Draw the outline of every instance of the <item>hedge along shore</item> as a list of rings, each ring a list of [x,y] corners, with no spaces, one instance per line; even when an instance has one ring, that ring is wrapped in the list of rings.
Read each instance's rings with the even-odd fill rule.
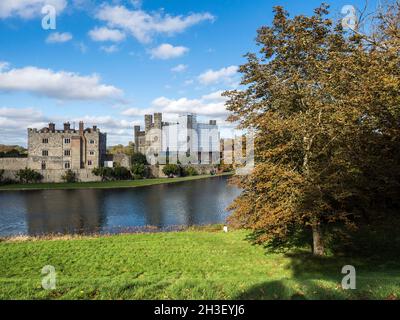
[[[205,175],[171,178],[156,178],[152,179],[130,180],[111,181],[99,182],[86,182],[64,183],[43,183],[21,184],[0,185],[0,191],[14,191],[37,190],[53,190],[88,189],[107,189],[130,188],[173,183],[195,180],[217,177],[234,175],[230,172],[214,175]]]

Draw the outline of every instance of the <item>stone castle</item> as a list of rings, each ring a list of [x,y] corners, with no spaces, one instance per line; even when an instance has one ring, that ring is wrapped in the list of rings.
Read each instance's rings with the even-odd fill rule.
[[[62,177],[67,170],[72,170],[76,175],[77,181],[100,181],[100,177],[95,176],[92,172],[94,168],[117,164],[130,168],[130,156],[120,154],[107,156],[107,135],[99,130],[96,126],[85,128],[81,120],[78,129],[72,128],[69,122],[63,124],[63,129],[57,129],[54,123],[50,123],[47,127],[41,129],[31,128],[27,129],[28,137],[28,156],[24,158],[0,158],[0,168],[5,170],[4,177],[15,180],[17,172],[22,169],[27,168],[40,172],[43,177],[43,182],[63,182]],[[162,169],[166,163],[180,163],[184,165],[194,165],[199,173],[208,174],[219,163],[222,156],[221,152],[224,148],[221,143],[219,130],[215,120],[211,120],[207,123],[199,123],[195,114],[189,113],[181,114],[176,122],[163,122],[161,112],[153,115],[145,115],[145,127],[143,132],[138,125],[134,127],[134,145],[135,151],[145,154],[149,160],[152,175],[156,177],[163,176]]]
[[[167,161],[170,163],[177,163],[199,165],[201,164],[208,165],[219,163],[220,157],[220,135],[216,120],[210,120],[209,123],[201,123],[197,121],[197,116],[192,113],[183,113],[179,115],[177,122],[163,122],[161,113],[155,113],[154,116],[149,114],[145,116],[145,127],[143,132],[138,125],[134,127],[135,147],[135,151],[145,154],[151,160],[152,164],[160,163],[164,165]]]
[[[0,159],[0,169],[5,169],[7,177],[14,178],[18,170],[23,169],[27,167],[40,172],[44,176],[43,182],[60,182],[65,171],[70,169],[74,171],[80,181],[95,181],[99,179],[91,173],[94,168],[102,166],[106,158],[106,134],[101,132],[96,126],[89,128],[84,128],[84,123],[79,121],[79,129],[71,128],[70,123],[64,123],[63,130],[57,130],[54,123],[50,123],[47,127],[40,129],[28,128],[28,158],[6,158]]]

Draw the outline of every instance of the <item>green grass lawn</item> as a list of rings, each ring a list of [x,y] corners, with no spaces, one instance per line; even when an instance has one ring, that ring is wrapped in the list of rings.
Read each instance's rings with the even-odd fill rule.
[[[204,175],[183,177],[171,178],[161,178],[147,179],[137,180],[117,181],[95,182],[87,182],[65,183],[44,183],[22,184],[0,185],[0,191],[13,190],[31,190],[54,189],[94,189],[121,188],[129,188],[153,185],[171,183],[193,180],[201,179],[224,175],[229,175],[232,173],[225,173],[218,175]]]
[[[400,297],[400,264],[396,262],[350,258],[313,258],[309,254],[300,252],[288,254],[268,254],[260,247],[251,245],[245,239],[246,231],[228,232],[186,231],[182,232],[125,235],[79,238],[63,240],[7,241],[0,242],[0,299],[7,299],[348,299],[394,299]],[[340,285],[342,277],[341,269],[344,264],[353,264],[357,271],[357,290],[343,290]],[[53,265],[57,272],[57,286],[55,290],[45,290],[41,288],[41,268],[46,265]]]

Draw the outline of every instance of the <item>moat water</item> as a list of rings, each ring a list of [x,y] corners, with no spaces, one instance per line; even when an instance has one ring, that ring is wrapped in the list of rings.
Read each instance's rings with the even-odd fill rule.
[[[0,236],[29,235],[60,234],[121,233],[126,232],[168,230],[173,230],[188,226],[223,223],[229,214],[226,208],[241,191],[228,183],[228,177],[214,177],[206,179],[128,189],[57,190],[29,191],[8,191],[0,192]]]

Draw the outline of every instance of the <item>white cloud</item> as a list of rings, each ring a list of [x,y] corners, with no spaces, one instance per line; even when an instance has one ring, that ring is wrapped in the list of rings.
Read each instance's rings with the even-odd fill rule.
[[[195,82],[194,81],[193,79],[187,79],[186,81],[185,79],[184,85],[187,86],[191,85]]]
[[[178,73],[183,72],[187,70],[188,66],[183,64],[180,64],[176,66],[171,69],[172,72],[174,72]]]
[[[136,8],[140,8],[142,5],[142,0],[131,0],[132,5]]]
[[[76,44],[77,49],[78,48],[81,53],[85,54],[87,52],[88,48],[84,42],[78,42],[80,43]]]
[[[146,114],[150,114],[156,112],[156,109],[152,108],[143,109],[137,108],[130,108],[125,110],[121,113],[121,114],[125,116],[134,117],[142,117]]]
[[[116,119],[115,116],[108,115],[96,117],[87,115],[82,117],[70,117],[66,116],[49,118],[43,114],[40,110],[31,107],[27,108],[14,108],[0,107],[0,143],[11,144],[17,144],[26,146],[27,141],[26,132],[27,128],[35,128],[40,129],[48,125],[49,122],[55,122],[57,128],[62,128],[62,124],[67,121],[74,123],[78,124],[81,120],[85,122],[85,127],[90,127],[96,124],[102,132],[107,132],[107,145],[122,143],[126,144],[133,139],[132,129],[135,124],[139,124],[139,121],[134,122],[123,119]]]
[[[126,35],[121,31],[117,29],[110,29],[105,27],[97,28],[96,26],[96,28],[90,31],[89,30],[89,35],[93,41],[106,41],[119,42],[125,39]]]
[[[183,55],[189,51],[189,49],[185,47],[181,46],[174,46],[170,44],[164,43],[157,47],[150,50],[151,56],[153,58],[165,60],[179,57]]]
[[[21,18],[28,19],[41,15],[41,9],[46,5],[51,5],[55,7],[57,14],[61,13],[65,9],[67,5],[67,0],[0,0],[0,19],[4,18],[8,18],[16,16]]]
[[[124,110],[121,114],[125,116],[134,117],[142,117],[146,114],[150,114],[156,112],[161,112],[167,115],[170,114],[176,115],[183,112],[192,112],[202,116],[210,116],[224,118],[226,117],[227,113],[225,106],[226,98],[221,96],[222,91],[216,91],[196,99],[190,99],[185,97],[177,99],[171,99],[164,97],[155,98],[152,102],[152,107],[147,109],[133,108]]]
[[[45,126],[48,120],[41,112],[34,108],[16,108],[0,107],[0,143],[9,144],[27,145],[26,136],[26,131],[28,127],[34,127],[41,128]]]
[[[0,61],[0,72],[4,70],[7,70],[9,67],[9,63],[4,61]]]
[[[121,97],[122,93],[121,90],[113,86],[102,84],[99,76],[95,74],[88,76],[82,76],[76,73],[63,71],[56,72],[49,69],[43,69],[31,66],[18,69],[0,70],[0,91],[5,91],[28,92],[42,96],[63,100],[96,100]]]
[[[109,45],[111,46],[102,46],[100,49],[105,52],[110,54],[118,51],[119,50],[118,46],[114,45]]]
[[[222,96],[223,90],[219,90],[203,96],[202,98],[203,100],[212,101],[221,101],[225,102],[227,99],[226,97]]]
[[[153,36],[157,34],[162,34],[171,35],[185,31],[186,29],[203,21],[214,21],[215,17],[209,13],[195,13],[185,16],[172,16],[168,14],[160,13],[148,13],[142,10],[130,10],[123,6],[117,6],[103,5],[98,11],[96,15],[97,18],[107,23],[109,27],[118,28],[122,29],[128,32],[139,41],[143,43],[147,43],[151,41]]]
[[[72,34],[67,32],[63,33],[54,32],[47,37],[46,42],[49,43],[62,43],[70,41],[73,37]]]
[[[234,78],[237,74],[238,68],[237,66],[230,66],[228,67],[217,70],[213,71],[215,70],[210,69],[203,73],[198,76],[198,80],[201,84],[206,85],[216,84],[221,82],[225,83],[232,84],[234,80]]]

